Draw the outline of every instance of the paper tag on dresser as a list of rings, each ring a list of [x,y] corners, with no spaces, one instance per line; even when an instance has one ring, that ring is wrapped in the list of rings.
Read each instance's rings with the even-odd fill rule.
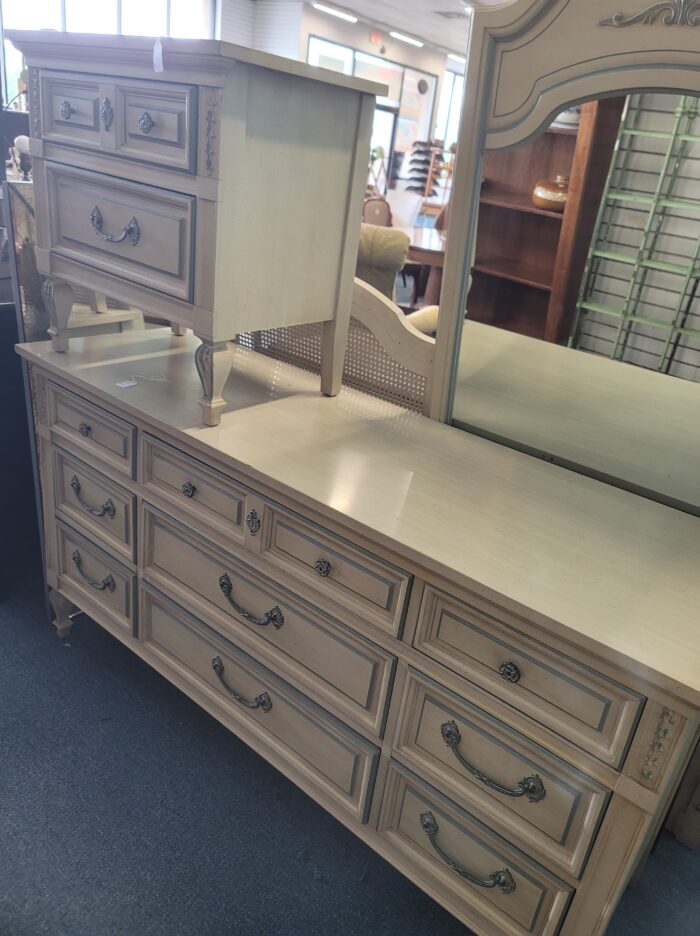
[[[157,39],[153,48],[153,66],[154,72],[164,72],[163,57],[163,47],[160,39]]]

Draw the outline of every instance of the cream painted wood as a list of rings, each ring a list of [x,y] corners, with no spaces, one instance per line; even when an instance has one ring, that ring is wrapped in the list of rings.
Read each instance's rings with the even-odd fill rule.
[[[57,589],[53,588],[49,591],[49,602],[54,616],[53,625],[59,638],[68,637],[72,629],[72,622],[71,615],[74,610],[74,604],[66,598],[57,590]]]
[[[233,721],[244,719],[255,724],[257,731],[272,737],[304,774],[312,785],[324,788],[341,808],[349,812],[359,821],[363,821],[378,754],[377,749],[321,709],[229,643],[224,644],[191,617],[153,590],[143,591],[143,614],[141,638],[150,652],[159,656],[169,665],[178,668],[185,677],[212,698],[218,708],[228,712]],[[226,687],[253,704],[265,693],[268,698],[255,708],[250,708],[230,697]],[[216,658],[222,662],[221,681],[212,666]]]
[[[468,704],[416,671],[409,670],[408,677],[401,691],[401,714],[394,742],[394,756],[399,757],[468,810],[475,807],[503,835],[528,853],[570,874],[580,875],[609,798],[609,791],[496,720],[482,710]],[[531,783],[532,796],[506,795],[490,787],[483,778],[474,776],[457,757],[457,753],[482,775],[513,793],[529,788],[520,781],[537,777],[541,784]],[[446,742],[445,732],[456,725],[459,742],[453,749]]]
[[[241,332],[323,321],[322,392],[336,395],[341,381],[375,96],[384,87],[219,42],[168,40],[164,45],[164,71],[153,72],[153,40],[128,37],[90,37],[61,33],[11,32],[11,38],[29,63],[32,149],[37,197],[37,262],[40,273],[100,291],[194,331],[205,345],[197,360],[203,392],[200,402],[204,425],[216,426],[226,405],[222,393],[231,363],[225,343]],[[162,170],[157,193],[132,180],[132,165],[157,160]],[[84,148],[99,176],[75,168],[72,155]],[[197,174],[196,193],[183,190],[184,169]],[[58,323],[57,350],[66,350],[68,336]],[[105,227],[90,224],[95,205],[101,213]],[[64,104],[70,90],[76,102],[75,115]],[[41,136],[46,126],[52,160]],[[101,241],[103,232],[118,240]],[[134,224],[142,233],[134,242]]]
[[[557,933],[571,895],[571,889],[565,884],[444,797],[438,792],[398,765],[392,764],[385,789],[378,829],[416,865],[420,874],[432,879],[438,888],[450,892],[463,902],[464,910],[460,918],[469,926],[472,907],[481,913],[490,921],[493,931],[508,936],[531,934],[543,936]],[[435,851],[422,826],[421,819],[426,813],[433,815],[438,827],[436,841],[449,860],[483,881],[499,870],[508,870],[515,885],[513,892],[503,892],[500,887],[483,888],[465,880]]]
[[[195,537],[165,515],[146,504],[142,513],[143,576],[231,640],[248,645],[257,654],[266,656],[277,672],[289,679],[293,679],[327,708],[358,723],[376,736],[382,732],[394,660],[392,656],[329,617],[295,600],[275,582],[258,574],[237,556],[223,553],[212,544]],[[227,595],[221,576],[226,577],[229,588]]]
[[[126,421],[114,416],[64,388],[48,381],[47,389],[48,423],[53,438],[67,446],[72,451],[81,452],[84,458],[98,457],[112,468],[133,477],[135,453],[135,427]]]
[[[88,537],[96,539],[128,562],[135,562],[135,516],[136,497],[113,480],[57,446],[53,446],[53,473],[56,516],[70,524],[82,528]]]
[[[474,607],[428,585],[425,590],[414,645],[451,669],[486,686],[493,693],[506,699],[520,709],[531,714],[613,766],[619,766],[626,751],[645,699],[637,693],[604,677],[576,660],[550,649],[545,636],[523,620],[500,620],[491,613],[493,609]]]

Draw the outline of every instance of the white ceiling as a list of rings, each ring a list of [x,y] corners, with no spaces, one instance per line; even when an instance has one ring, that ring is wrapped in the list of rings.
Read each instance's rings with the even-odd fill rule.
[[[337,3],[332,0],[324,0],[327,4],[353,13],[365,21],[406,33],[430,44],[463,54],[466,48],[467,17],[451,19],[437,15],[438,12],[458,13],[464,11],[465,3],[460,0],[341,0]]]

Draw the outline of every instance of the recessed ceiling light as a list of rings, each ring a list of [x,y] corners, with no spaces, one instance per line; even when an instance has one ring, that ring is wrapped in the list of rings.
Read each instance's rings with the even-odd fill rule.
[[[409,44],[418,47],[422,47],[425,45],[422,41],[395,31],[390,31],[389,34],[392,38]]]
[[[313,2],[312,6],[316,9],[322,12],[336,17],[351,23],[357,23],[359,19],[355,16],[345,12],[325,5],[320,3]]]
[[[462,65],[466,65],[466,58],[460,55],[452,53],[448,53],[447,57],[451,60]]]

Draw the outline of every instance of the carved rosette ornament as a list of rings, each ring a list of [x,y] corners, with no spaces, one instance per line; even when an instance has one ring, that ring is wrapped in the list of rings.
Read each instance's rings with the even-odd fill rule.
[[[31,66],[29,70],[30,105],[31,121],[31,135],[37,138],[41,136],[40,127],[40,86],[39,69],[35,66]]]
[[[641,778],[648,783],[652,781],[659,763],[663,758],[666,747],[673,736],[676,723],[675,713],[665,706],[660,712],[655,731],[641,766],[640,771]]]
[[[628,14],[620,12],[604,18],[599,21],[599,25],[603,26],[624,27],[640,24],[653,25],[658,22],[666,26],[700,26],[700,0],[664,0],[649,5],[638,13]]]

